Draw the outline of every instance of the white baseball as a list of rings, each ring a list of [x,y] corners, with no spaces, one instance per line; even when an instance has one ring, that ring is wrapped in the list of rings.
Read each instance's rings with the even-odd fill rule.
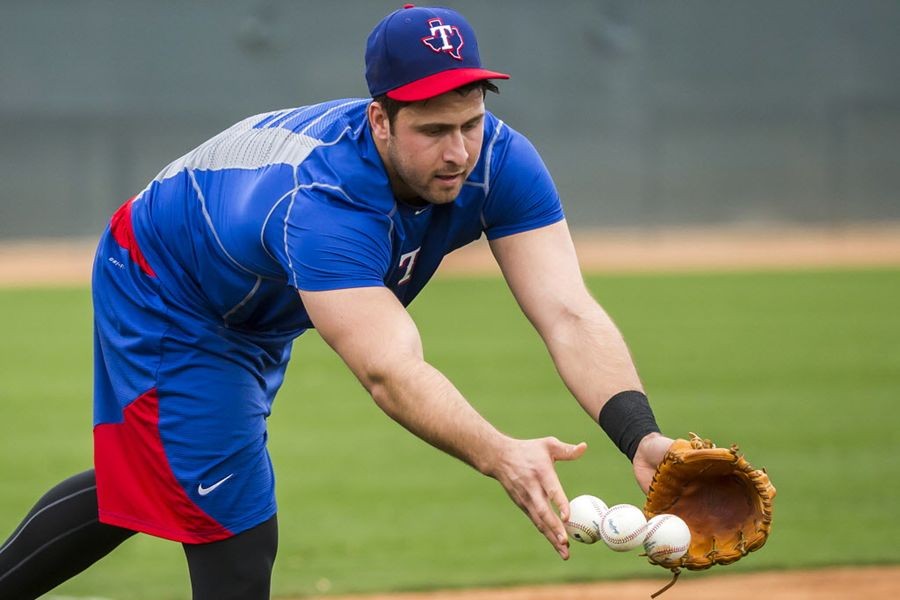
[[[655,562],[667,562],[681,558],[687,551],[690,545],[691,537],[690,529],[684,521],[676,515],[666,514],[661,514],[653,517],[647,523],[647,533],[643,545],[649,559]]]
[[[580,495],[569,502],[570,509],[569,518],[564,524],[570,538],[586,544],[592,544],[600,539],[600,522],[608,507],[601,499],[591,495]]]
[[[616,551],[622,552],[629,551],[638,547],[643,543],[646,531],[647,521],[642,511],[636,506],[625,504],[620,504],[609,508],[601,521],[600,533],[602,538],[608,547]]]

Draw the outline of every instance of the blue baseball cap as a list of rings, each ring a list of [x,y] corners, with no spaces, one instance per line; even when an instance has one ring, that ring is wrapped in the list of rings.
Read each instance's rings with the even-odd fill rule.
[[[373,98],[383,94],[395,100],[411,102],[431,98],[475,81],[490,79],[508,79],[509,75],[482,68],[474,30],[458,12],[447,8],[418,7],[407,3],[403,8],[388,15],[378,23],[369,36],[365,55],[367,84]]]

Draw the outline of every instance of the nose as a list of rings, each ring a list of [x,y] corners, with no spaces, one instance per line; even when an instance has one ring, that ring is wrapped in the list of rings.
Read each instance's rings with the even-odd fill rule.
[[[450,133],[446,136],[446,141],[442,158],[445,162],[462,166],[466,165],[469,153],[466,148],[465,139],[461,130],[457,130]]]

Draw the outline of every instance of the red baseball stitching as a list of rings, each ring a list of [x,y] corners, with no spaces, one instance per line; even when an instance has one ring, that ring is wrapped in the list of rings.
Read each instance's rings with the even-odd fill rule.
[[[607,520],[606,517],[616,509],[616,506],[607,511],[601,524],[601,536],[607,542],[615,544],[622,544],[633,540],[642,533],[646,534],[646,523],[624,538],[616,539],[608,539],[609,533],[606,531],[604,526]],[[624,506],[620,508],[624,510]]]
[[[648,553],[649,558],[654,560],[658,560],[661,555],[665,555],[672,554],[679,552],[686,552],[689,546],[659,546],[652,552]]]
[[[646,536],[649,538],[652,534],[662,526],[662,524],[670,520],[673,515],[662,515],[663,518],[659,519],[653,526],[652,528],[648,529]],[[648,523],[649,526],[649,520]]]
[[[576,528],[589,535],[592,539],[596,539],[596,534],[593,529],[587,527],[582,524],[574,522],[568,521],[567,520],[566,525],[572,526]]]
[[[596,510],[602,521],[602,518],[605,514],[609,507],[604,504],[601,500],[595,498],[590,500],[592,507]]]

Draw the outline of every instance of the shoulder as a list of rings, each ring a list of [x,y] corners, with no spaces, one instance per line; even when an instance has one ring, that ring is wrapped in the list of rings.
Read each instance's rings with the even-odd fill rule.
[[[534,145],[526,136],[492,113],[487,112],[485,122],[485,135],[483,149],[485,157],[496,165],[511,159],[516,159],[524,155],[529,158],[538,154]]]
[[[247,117],[209,139],[167,166],[153,181],[161,181],[180,173],[185,169],[200,171],[222,171],[233,170],[252,171],[255,177],[268,176],[272,167],[286,166],[296,168],[306,161],[318,148],[339,143],[347,135],[359,130],[358,123],[364,116],[367,99],[343,99],[302,107],[276,110]]]
[[[486,115],[485,128],[485,139],[482,151],[482,157],[485,179],[490,189],[490,181],[502,175],[504,177],[517,177],[523,175],[529,175],[536,169],[544,171],[546,168],[534,144],[522,133],[512,127],[489,111]]]
[[[488,110],[485,114],[485,133],[484,146],[497,145],[521,144],[532,145],[525,134],[516,129],[500,117]]]
[[[371,100],[356,98],[343,98],[299,107],[283,109],[266,113],[249,118],[254,129],[279,129],[309,137],[324,142],[331,138],[330,133],[340,133],[346,128],[353,128],[365,115],[365,109]]]
[[[328,195],[341,198],[354,208],[387,214],[394,210],[395,204],[383,164],[371,137],[366,116],[366,109],[370,100],[358,100],[344,106],[340,105],[324,111],[300,130],[319,138],[319,145],[297,172],[299,187],[313,193],[317,190],[326,190]]]

